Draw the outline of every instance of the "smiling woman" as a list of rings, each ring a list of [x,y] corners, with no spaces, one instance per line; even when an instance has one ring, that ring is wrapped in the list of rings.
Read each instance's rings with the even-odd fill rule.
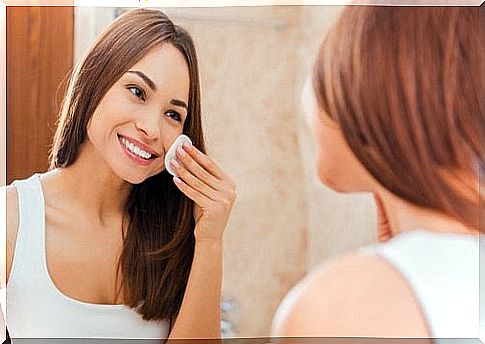
[[[163,156],[178,135],[182,134],[184,122],[187,116],[187,104],[190,77],[183,56],[173,45],[164,44],[153,49],[120,78],[111,88],[100,102],[88,124],[87,134],[89,138],[88,144],[85,149],[94,148],[122,178],[132,183],[137,184],[154,175],[164,168],[164,161]],[[141,170],[140,166],[146,167]]]
[[[141,9],[127,12],[106,28],[73,71],[62,106],[51,153],[51,170],[16,182],[7,188],[7,326],[12,338],[181,338],[220,338],[220,301],[222,269],[222,237],[235,197],[235,184],[205,153],[201,121],[200,91],[196,52],[190,35],[159,11]],[[170,161],[178,176],[172,178],[165,168],[164,156],[175,140],[182,133],[190,137],[193,143],[177,149],[177,160]]]

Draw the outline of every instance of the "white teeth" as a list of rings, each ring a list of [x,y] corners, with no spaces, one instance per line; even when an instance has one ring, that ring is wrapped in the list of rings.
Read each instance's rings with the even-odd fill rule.
[[[127,141],[126,139],[122,137],[121,140],[125,147],[131,151],[132,153],[145,159],[147,159],[151,158],[152,154],[147,152],[146,152],[132,143]]]

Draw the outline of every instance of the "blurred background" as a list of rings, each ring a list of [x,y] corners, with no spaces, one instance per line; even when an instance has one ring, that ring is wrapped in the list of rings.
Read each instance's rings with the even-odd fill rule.
[[[375,241],[375,209],[370,195],[343,195],[335,193],[320,183],[315,172],[315,143],[305,119],[309,99],[302,100],[302,89],[312,69],[312,64],[325,32],[343,9],[339,6],[263,6],[257,7],[185,8],[162,8],[175,23],[183,26],[193,35],[199,55],[204,122],[208,152],[237,183],[238,197],[225,236],[223,295],[223,330],[225,336],[246,337],[268,336],[276,308],[290,288],[312,268],[326,260]],[[7,183],[47,170],[47,157],[55,127],[57,113],[69,72],[101,30],[127,8],[74,7],[7,7]]]

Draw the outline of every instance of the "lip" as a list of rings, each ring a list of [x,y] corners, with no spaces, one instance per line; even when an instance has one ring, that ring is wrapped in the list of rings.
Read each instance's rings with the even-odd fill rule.
[[[123,138],[129,142],[132,143],[140,148],[144,150],[144,151],[156,156],[157,159],[161,154],[160,154],[147,145],[142,142],[130,137],[125,136],[120,134],[117,134],[119,138]]]
[[[160,155],[156,153],[151,149],[147,149],[146,151],[151,154],[155,155],[155,158],[153,158],[149,160],[144,159],[134,154],[129,150],[124,145],[121,140],[122,137],[128,141],[129,142],[131,142],[144,150],[146,149],[146,145],[139,145],[137,140],[134,140],[118,134],[118,141],[120,145],[121,150],[125,153],[130,160],[139,165],[143,166],[147,166],[158,160],[160,157]]]

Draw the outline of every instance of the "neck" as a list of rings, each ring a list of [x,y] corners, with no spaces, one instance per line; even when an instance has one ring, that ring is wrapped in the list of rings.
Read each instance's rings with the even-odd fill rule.
[[[68,195],[72,195],[77,205],[92,219],[100,226],[106,226],[114,219],[118,219],[125,213],[125,207],[132,185],[118,177],[102,158],[94,151],[93,147],[88,147],[89,140],[80,150],[78,157],[74,163],[67,167],[52,171],[57,177],[59,186]]]
[[[379,193],[384,205],[385,210],[391,229],[393,236],[403,232],[419,229],[440,233],[463,234],[478,235],[478,231],[468,226],[457,220],[446,215],[432,210],[419,207],[412,204],[392,194],[386,190],[382,189]]]

